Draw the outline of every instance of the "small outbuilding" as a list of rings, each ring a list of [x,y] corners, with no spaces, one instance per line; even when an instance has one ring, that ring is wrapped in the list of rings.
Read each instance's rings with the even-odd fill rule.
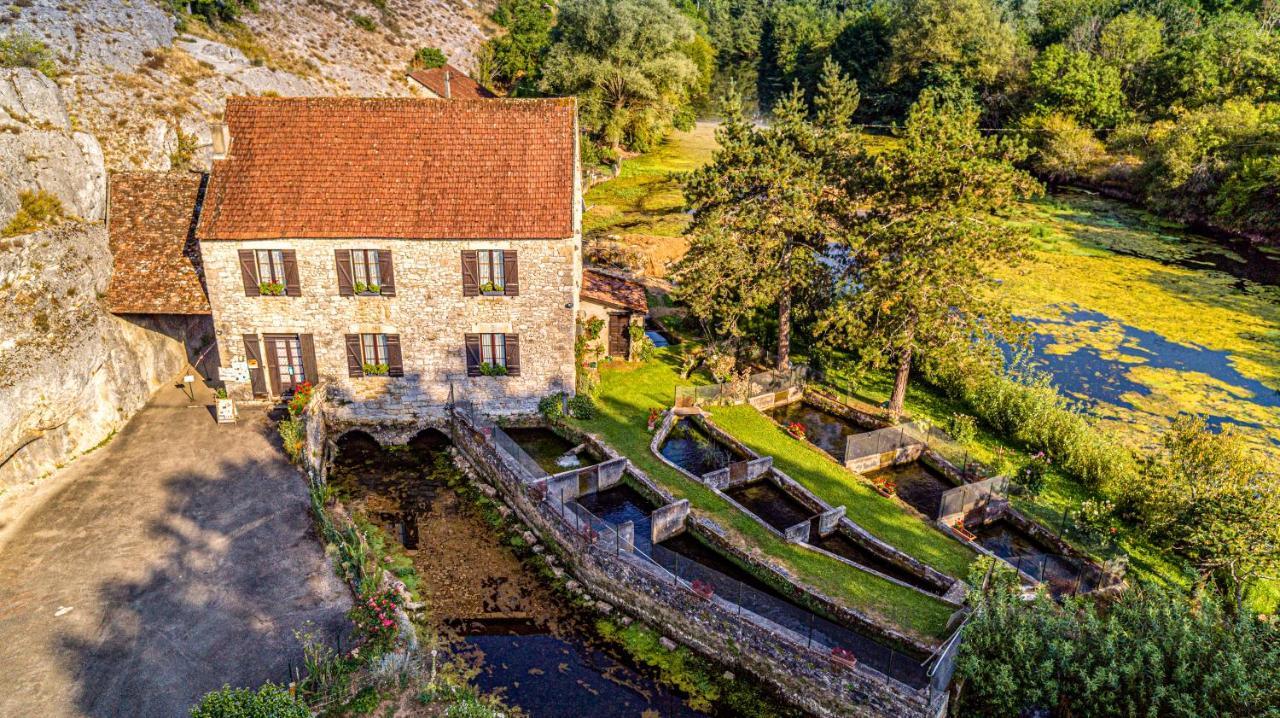
[[[584,320],[598,318],[606,323],[596,346],[604,355],[620,359],[629,359],[631,354],[631,326],[637,326],[643,329],[648,312],[647,296],[644,286],[633,280],[600,269],[584,268],[582,276],[582,287],[580,293],[580,314]]]

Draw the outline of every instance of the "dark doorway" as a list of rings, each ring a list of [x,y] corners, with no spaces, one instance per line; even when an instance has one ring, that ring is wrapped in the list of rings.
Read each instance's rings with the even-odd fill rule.
[[[630,341],[630,314],[610,314],[608,332],[608,354],[614,358],[629,359]]]

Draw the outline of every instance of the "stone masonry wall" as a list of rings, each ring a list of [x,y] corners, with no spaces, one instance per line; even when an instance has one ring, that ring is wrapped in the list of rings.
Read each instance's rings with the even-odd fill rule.
[[[204,267],[223,365],[246,360],[242,335],[311,333],[314,337],[318,378],[328,383],[337,420],[442,418],[452,382],[458,398],[472,401],[487,414],[534,412],[539,398],[555,391],[574,391],[573,343],[582,251],[578,238],[513,241],[330,239],[236,241],[203,241]],[[462,297],[461,249],[517,249],[518,253],[520,294],[514,297]],[[335,249],[390,249],[393,258],[396,296],[339,297]],[[302,296],[245,296],[238,256],[238,249],[295,249]],[[344,334],[388,333],[401,335],[404,377],[348,377]],[[520,335],[521,375],[466,378],[464,333],[515,333]],[[251,390],[247,382],[228,382],[232,397],[248,398]]]

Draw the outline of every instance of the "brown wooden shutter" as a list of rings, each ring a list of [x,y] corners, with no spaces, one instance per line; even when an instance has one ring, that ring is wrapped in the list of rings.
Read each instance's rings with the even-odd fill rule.
[[[479,334],[468,333],[464,335],[466,362],[466,371],[468,376],[480,376],[481,352],[481,339]]]
[[[378,250],[377,256],[378,256],[380,280],[380,293],[385,296],[395,296],[396,292],[395,289],[394,270],[392,258],[392,251],[383,249],[385,250]]]
[[[267,373],[273,395],[280,396],[281,392],[275,340],[270,337],[266,337],[264,342],[265,346]]]
[[[247,296],[260,296],[259,280],[255,254],[254,250],[242,250],[238,251],[240,265],[245,294]]]
[[[305,375],[305,380],[313,384],[317,384],[319,379],[315,351],[314,340],[312,334],[300,334],[299,338],[302,355],[303,368]]]
[[[509,296],[519,296],[519,279],[517,253],[515,250],[503,250],[504,295]]]
[[[351,250],[341,249],[336,249],[335,253],[338,281],[339,296],[354,296],[354,287],[352,261]]]
[[[242,335],[245,348],[246,360],[256,362],[256,367],[249,370],[253,396],[264,396],[268,393],[263,373],[263,364],[258,336],[254,334]]]
[[[352,377],[360,377],[364,375],[363,368],[362,353],[360,339],[360,335],[356,334],[348,334],[344,336],[349,374]]]
[[[478,256],[476,250],[462,250],[461,254],[462,264],[462,288],[464,297],[471,297],[479,295],[478,269]]]
[[[282,256],[285,278],[285,295],[292,297],[301,296],[299,275],[297,265],[296,254],[294,250],[283,250]]]
[[[388,376],[396,377],[400,377],[404,376],[402,354],[400,336],[396,334],[387,334],[386,341],[388,372]]]
[[[520,376],[520,346],[518,334],[505,334],[505,355],[507,372],[509,376]]]

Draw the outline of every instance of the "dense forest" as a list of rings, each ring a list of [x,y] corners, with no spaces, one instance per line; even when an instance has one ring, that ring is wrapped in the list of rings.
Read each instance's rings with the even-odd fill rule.
[[[515,94],[578,94],[584,105],[584,123],[607,159],[625,149],[645,150],[671,126],[686,126],[696,114],[716,114],[718,101],[732,86],[763,114],[796,85],[813,98],[823,63],[830,58],[855,81],[862,97],[855,118],[873,131],[899,126],[921,91],[928,87],[975,99],[982,110],[982,128],[1022,139],[1031,150],[1025,165],[1045,181],[1081,184],[1139,201],[1165,215],[1256,237],[1280,238],[1280,1],[1200,2],[1189,0],[877,0],[855,4],[825,0],[631,0],[564,0],[558,8],[540,0],[504,0],[494,18],[509,30],[482,51],[479,73],[485,82]]]

